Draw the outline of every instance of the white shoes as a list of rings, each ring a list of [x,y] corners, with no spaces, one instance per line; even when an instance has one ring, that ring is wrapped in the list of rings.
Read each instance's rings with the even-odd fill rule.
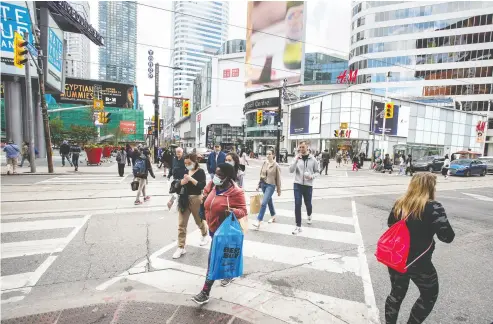
[[[209,242],[209,236],[207,235],[203,236],[202,235],[200,241],[199,245],[201,246],[204,246],[208,244]]]
[[[183,248],[178,248],[175,252],[172,257],[174,258],[172,259],[177,259],[181,257],[182,255],[186,254],[186,250]]]
[[[269,223],[275,223],[276,221],[276,217],[274,216],[270,218],[268,222]]]
[[[255,220],[254,220],[252,224],[255,228],[257,230],[261,229],[260,228],[260,226],[262,222],[257,219]]]
[[[312,216],[311,215],[306,217],[308,218],[307,223],[307,224],[311,225],[312,223]]]
[[[296,235],[302,232],[302,228],[297,226],[297,228],[296,226],[292,233],[294,235]]]

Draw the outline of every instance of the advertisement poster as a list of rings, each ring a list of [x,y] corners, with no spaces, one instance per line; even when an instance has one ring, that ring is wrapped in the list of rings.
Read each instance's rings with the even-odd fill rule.
[[[383,124],[383,112],[385,104],[382,102],[372,101],[371,120],[376,120],[377,121],[376,125],[373,123],[370,124],[370,128],[371,132],[375,132],[377,134],[382,134]],[[398,135],[399,117],[399,106],[394,104],[394,109],[393,118],[386,119],[385,124],[385,135],[402,136]],[[407,121],[409,118],[407,116]],[[409,121],[406,122],[409,124]]]
[[[316,103],[318,104],[309,105],[298,108],[292,109],[290,113],[291,114],[290,123],[290,135],[297,135],[316,134],[320,133],[321,116],[321,103]]]
[[[247,91],[263,90],[267,86],[278,86],[283,79],[287,79],[288,85],[302,83],[302,72],[304,53],[305,25],[305,9],[306,3],[302,1],[248,1],[246,60],[246,85]]]
[[[48,15],[49,26],[47,29],[48,33],[47,44],[47,54],[46,76],[46,80],[47,84],[55,89],[59,92],[63,92],[63,81],[62,77],[63,61],[63,32],[56,23],[50,15]]]
[[[128,135],[131,134],[136,134],[136,122],[134,121],[120,121],[120,129],[123,133]]]
[[[136,94],[137,90],[134,85],[102,81],[98,80],[91,80],[70,78],[66,78],[65,85],[65,92],[60,95],[53,95],[53,97],[57,103],[80,104],[88,104],[93,102],[93,88],[95,84],[102,86],[102,92],[103,102],[105,107],[114,107],[136,109],[137,105],[137,98]]]

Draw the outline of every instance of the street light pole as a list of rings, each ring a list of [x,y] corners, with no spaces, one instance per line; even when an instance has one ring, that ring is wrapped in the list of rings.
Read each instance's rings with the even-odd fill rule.
[[[159,121],[159,65],[157,62],[155,65],[155,83],[154,104],[154,162],[157,163],[159,158],[157,153],[158,151],[158,139],[159,131],[158,133]]]
[[[34,115],[33,104],[32,89],[30,71],[30,65],[31,59],[29,59],[29,55],[27,55],[27,61],[25,65],[24,64],[25,72],[26,98],[27,111],[28,119],[28,125],[29,129],[28,133],[29,143],[29,160],[31,171],[31,173],[36,173],[35,155],[34,130]],[[29,34],[25,31],[23,36],[25,40],[29,40]]]

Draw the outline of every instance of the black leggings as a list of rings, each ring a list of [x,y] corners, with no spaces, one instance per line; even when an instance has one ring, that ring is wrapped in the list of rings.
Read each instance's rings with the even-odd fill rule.
[[[418,324],[423,322],[431,312],[438,297],[439,287],[438,279],[436,270],[431,262],[420,265],[419,270],[410,270],[404,274],[399,273],[394,270],[389,268],[390,279],[392,287],[390,295],[387,297],[385,305],[385,318],[387,324],[396,324],[401,304],[404,299],[407,292],[410,280],[414,282],[418,288],[420,293],[420,297],[416,301],[411,311],[407,324]]]

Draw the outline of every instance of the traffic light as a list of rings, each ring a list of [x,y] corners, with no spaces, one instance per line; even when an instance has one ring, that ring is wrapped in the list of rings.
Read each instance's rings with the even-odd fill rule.
[[[334,130],[334,137],[339,137],[339,130]]]
[[[103,122],[104,120],[104,114],[103,112],[99,112],[98,115],[98,122],[102,124],[105,122]]]
[[[184,100],[182,106],[182,114],[185,118],[186,117],[190,116],[190,105],[189,100]]]
[[[101,112],[100,112],[98,114],[98,122],[102,124],[107,124],[112,120],[110,119],[111,113]]]
[[[28,51],[26,47],[29,41],[25,41],[21,35],[17,32],[14,32],[14,65],[18,68],[23,68],[27,61],[28,61],[28,56],[27,58]]]
[[[386,119],[390,119],[393,118],[394,110],[394,103],[392,102],[387,102],[385,106],[385,117]]]
[[[261,110],[257,110],[256,116],[257,124],[262,124],[263,120],[263,111]]]

